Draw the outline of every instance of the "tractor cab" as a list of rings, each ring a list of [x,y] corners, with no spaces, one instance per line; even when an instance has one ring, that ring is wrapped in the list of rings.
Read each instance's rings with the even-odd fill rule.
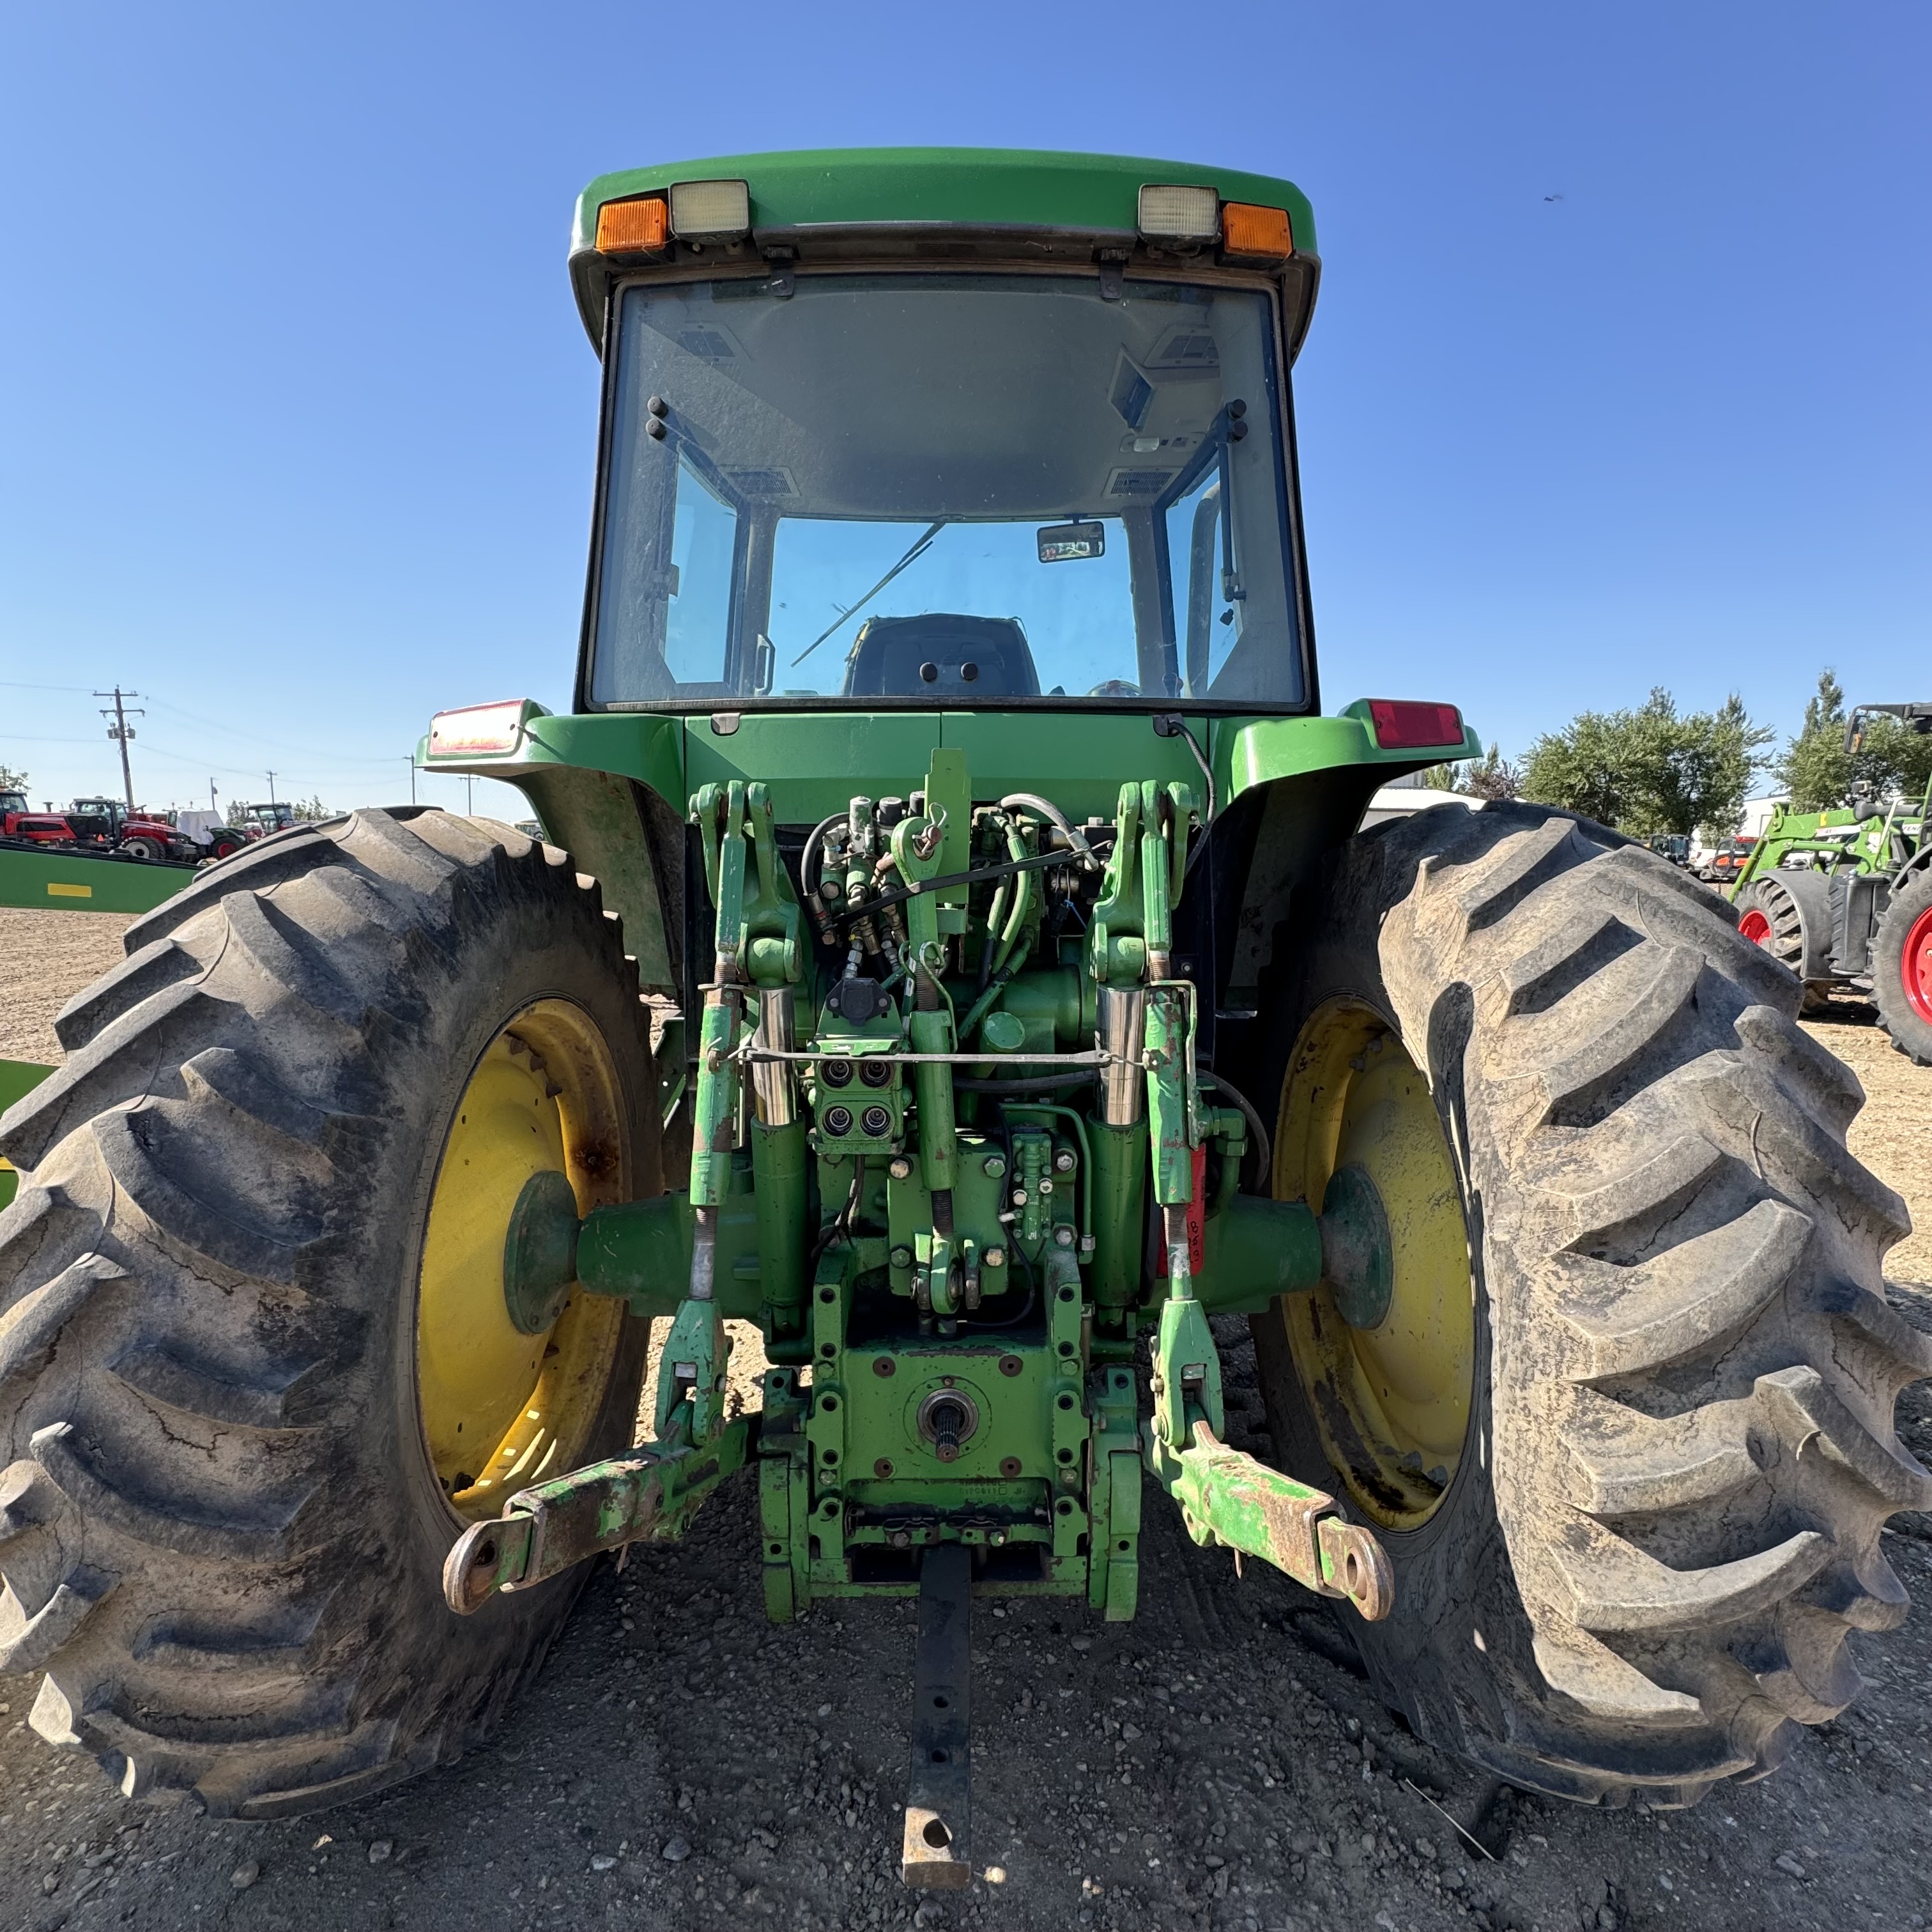
[[[579,290],[608,344],[607,444],[582,695],[586,706],[1089,706],[1304,710],[1312,693],[1289,431],[1287,369],[1313,290],[1311,225],[1286,183],[1238,187],[1278,205],[1246,206],[1204,182],[1143,185],[1112,170],[1110,221],[1085,236],[1022,237],[1011,222],[980,224],[972,248],[910,254],[874,224],[812,223],[805,171],[765,164],[754,202],[743,182],[684,182],[598,202]],[[692,206],[723,226],[706,238],[679,224]]]
[[[68,807],[66,816],[74,828],[76,837],[84,842],[110,847],[118,842],[127,826],[130,814],[124,802],[118,799],[98,796],[76,798]]]
[[[272,801],[242,805],[235,808],[235,823],[248,840],[255,841],[288,828],[296,822],[293,807],[283,802]]]

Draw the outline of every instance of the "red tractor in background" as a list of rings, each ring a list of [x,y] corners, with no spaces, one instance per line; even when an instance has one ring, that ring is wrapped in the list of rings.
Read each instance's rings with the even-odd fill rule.
[[[64,845],[76,842],[74,831],[67,818],[61,814],[28,812],[24,795],[12,792],[0,794],[0,836],[41,844]]]
[[[76,799],[63,813],[31,812],[25,793],[11,790],[0,793],[0,836],[83,850],[116,851],[142,861],[185,862],[228,857],[262,833],[253,822],[245,830],[223,823],[212,812],[178,812],[169,817],[152,811],[131,812],[118,800],[104,797]]]
[[[80,842],[116,850],[146,861],[170,860],[192,862],[206,858],[224,858],[242,849],[247,839],[242,831],[220,822],[213,812],[177,812],[170,818],[151,811],[130,812],[118,800],[92,796],[75,800],[66,814]]]
[[[143,812],[124,818],[116,849],[144,860],[171,859],[178,862],[224,858],[243,848],[250,834],[226,824],[190,826],[184,822],[190,815],[179,813],[173,820]],[[194,815],[204,820],[212,815],[202,813]]]

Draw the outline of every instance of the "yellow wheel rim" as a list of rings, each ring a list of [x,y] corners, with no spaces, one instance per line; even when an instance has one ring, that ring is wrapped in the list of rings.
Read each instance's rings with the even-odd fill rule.
[[[418,1288],[416,1347],[418,1410],[427,1450],[444,1493],[457,1513],[471,1520],[497,1513],[506,1495],[583,1460],[614,1370],[625,1312],[621,1303],[572,1291],[548,1331],[532,1336],[512,1324],[505,1297],[503,1259],[509,1219],[520,1191],[534,1174],[554,1170],[569,1178],[580,1214],[622,1199],[629,1178],[622,1088],[604,1037],[583,1010],[562,1000],[544,1000],[522,1009],[494,1038],[472,1070],[447,1135],[430,1202]]]
[[[1324,1450],[1352,1497],[1376,1522],[1396,1531],[1418,1528],[1435,1510],[1452,1481],[1463,1451],[1474,1382],[1474,1290],[1468,1237],[1452,1157],[1426,1082],[1388,1020],[1360,1000],[1341,996],[1323,1003],[1303,1026],[1284,1079],[1275,1147],[1274,1196],[1306,1201],[1319,1211],[1331,1176],[1345,1164],[1361,1168],[1374,1183],[1388,1220],[1393,1255],[1393,1290],[1386,1315],[1373,1328],[1352,1329],[1342,1319],[1328,1285],[1282,1303],[1292,1355]]]

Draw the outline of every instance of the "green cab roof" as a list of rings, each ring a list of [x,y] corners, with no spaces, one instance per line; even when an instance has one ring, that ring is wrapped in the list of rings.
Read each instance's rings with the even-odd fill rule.
[[[932,230],[970,231],[1042,260],[1133,248],[1138,240],[1139,188],[1150,184],[1212,187],[1221,199],[1286,209],[1296,252],[1283,282],[1292,284],[1288,340],[1298,346],[1312,305],[1318,262],[1313,212],[1306,196],[1287,179],[1169,160],[1042,151],[952,148],[876,148],[715,157],[611,172],[596,178],[578,199],[571,244],[573,280],[586,328],[601,346],[604,307],[616,268],[595,249],[598,212],[604,204],[662,190],[682,182],[742,178],[748,185],[753,245],[760,254],[778,250],[808,262],[816,243],[853,231],[908,245]]]

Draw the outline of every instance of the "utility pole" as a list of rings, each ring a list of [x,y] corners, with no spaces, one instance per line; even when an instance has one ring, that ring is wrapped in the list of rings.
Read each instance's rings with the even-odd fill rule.
[[[136,734],[126,722],[129,714],[124,700],[140,695],[138,692],[124,692],[117,686],[111,692],[96,691],[92,694],[98,697],[112,697],[114,707],[111,714],[104,707],[100,713],[104,718],[111,715],[115,722],[106,733],[111,740],[118,742],[123,770],[125,802],[130,816],[134,812],[135,807],[128,744]],[[144,710],[137,709],[131,714],[136,716],[145,715]]]
[[[275,775],[272,770],[267,772],[268,787],[268,802],[272,807],[276,801],[275,785]]]
[[[412,806],[417,802],[416,788],[416,764],[412,753],[406,756],[406,761],[410,766],[411,786],[410,802]]]
[[[473,816],[473,776],[465,775],[464,779],[466,787],[466,815]]]
[[[216,802],[217,796],[217,786],[212,776],[209,782],[210,812],[212,815],[218,816],[218,807]]]

